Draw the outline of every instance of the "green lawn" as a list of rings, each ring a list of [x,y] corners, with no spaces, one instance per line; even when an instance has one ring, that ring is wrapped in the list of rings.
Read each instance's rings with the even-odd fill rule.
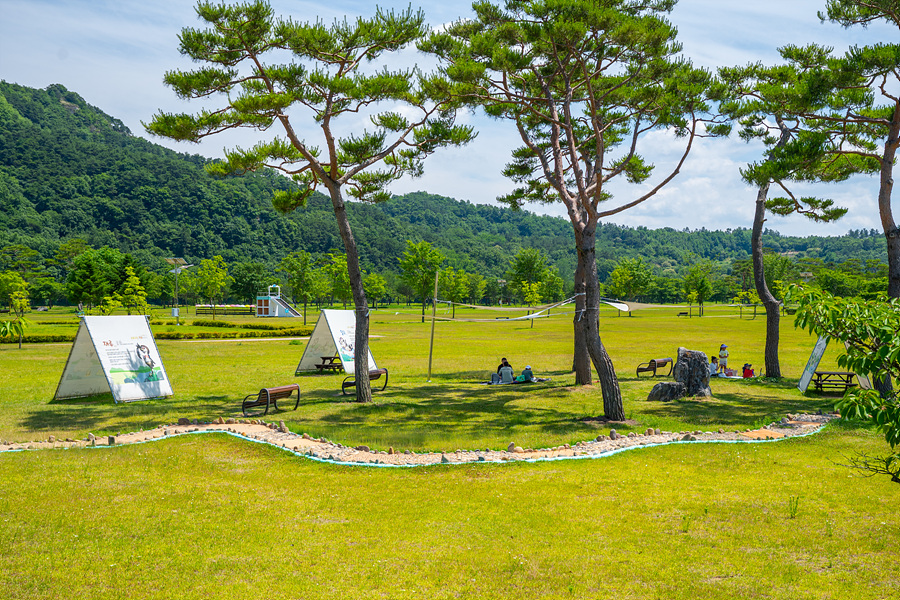
[[[602,459],[529,464],[439,466],[409,470],[329,466],[224,435],[188,436],[124,448],[0,454],[0,588],[9,598],[219,598],[327,596],[337,598],[895,598],[900,582],[895,563],[900,532],[895,515],[897,486],[882,478],[865,479],[839,463],[856,452],[886,452],[882,436],[866,428],[837,424],[811,437],[774,443],[679,445],[637,450]],[[262,387],[298,381],[304,394],[299,410],[275,414],[293,430],[349,444],[420,451],[556,445],[587,439],[609,429],[583,419],[603,412],[598,387],[574,388],[570,372],[571,314],[534,323],[437,323],[432,382],[427,382],[429,325],[420,323],[414,309],[372,312],[372,354],[391,371],[390,386],[369,406],[339,397],[341,375],[292,375],[304,345],[281,340],[258,342],[158,342],[176,397],[115,406],[109,398],[59,402],[51,401],[69,349],[67,344],[0,348],[0,439],[24,440],[125,432],[187,417],[205,419],[237,414],[241,397]],[[783,382],[713,381],[714,399],[663,404],[645,402],[653,381],[634,377],[636,363],[675,354],[678,345],[711,352],[728,343],[733,363],[761,365],[764,319],[739,319],[735,310],[719,306],[702,318],[676,318],[676,308],[637,312],[631,318],[604,311],[600,327],[619,376],[632,429],[741,429],[766,423],[789,412],[829,409],[834,397],[802,396],[794,387],[814,341],[785,319],[782,335]],[[497,388],[481,386],[503,355],[519,370],[528,363],[551,384]],[[833,347],[821,366],[836,367]]]

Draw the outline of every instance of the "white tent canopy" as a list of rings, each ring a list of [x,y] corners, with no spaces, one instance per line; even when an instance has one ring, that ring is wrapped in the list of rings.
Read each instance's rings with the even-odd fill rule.
[[[295,374],[317,370],[316,365],[321,363],[324,357],[332,357],[336,355],[340,357],[345,373],[352,375],[355,371],[355,359],[354,355],[356,322],[354,311],[348,310],[322,310],[296,370]],[[377,367],[370,349],[368,355],[368,369],[374,371]]]

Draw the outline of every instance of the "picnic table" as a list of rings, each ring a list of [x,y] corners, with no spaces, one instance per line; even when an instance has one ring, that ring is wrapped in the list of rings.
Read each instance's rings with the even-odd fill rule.
[[[340,357],[336,355],[330,356],[320,356],[321,362],[315,366],[321,374],[326,370],[334,372],[343,371],[343,366]]]
[[[826,371],[815,371],[813,381],[814,386],[817,391],[834,390],[843,392],[857,385],[853,381],[854,373],[848,372]]]

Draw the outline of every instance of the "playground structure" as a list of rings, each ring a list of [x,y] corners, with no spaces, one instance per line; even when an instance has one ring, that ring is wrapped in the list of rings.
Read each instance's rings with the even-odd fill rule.
[[[256,307],[256,317],[302,317],[302,313],[281,297],[281,288],[277,285],[272,285],[268,287],[266,295],[257,296]]]

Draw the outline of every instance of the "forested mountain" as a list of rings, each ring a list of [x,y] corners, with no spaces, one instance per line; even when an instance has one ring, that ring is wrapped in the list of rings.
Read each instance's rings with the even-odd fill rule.
[[[162,256],[181,256],[193,262],[219,254],[228,262],[257,261],[273,267],[284,255],[299,249],[314,253],[343,252],[329,201],[319,194],[306,207],[286,216],[275,211],[270,201],[273,190],[293,184],[271,171],[222,180],[209,177],[202,168],[208,158],[174,152],[132,134],[121,121],[86,103],[78,94],[55,84],[42,91],[0,81],[0,247],[21,243],[50,260],[64,240],[80,237],[96,248],[107,246],[129,253],[150,269],[163,269]],[[350,219],[360,248],[362,267],[375,272],[395,272],[407,240],[427,240],[444,252],[452,266],[492,277],[502,276],[520,247],[539,247],[567,280],[575,266],[571,228],[566,220],[465,202],[419,192],[376,205],[350,205]],[[641,257],[659,275],[675,275],[696,258],[707,258],[727,272],[732,261],[750,256],[750,230],[702,231],[650,230],[603,223],[597,234],[598,264],[602,281],[622,257]],[[862,231],[839,237],[785,237],[769,231],[764,244],[776,252],[840,263],[850,258],[884,260],[884,240],[875,231]]]

